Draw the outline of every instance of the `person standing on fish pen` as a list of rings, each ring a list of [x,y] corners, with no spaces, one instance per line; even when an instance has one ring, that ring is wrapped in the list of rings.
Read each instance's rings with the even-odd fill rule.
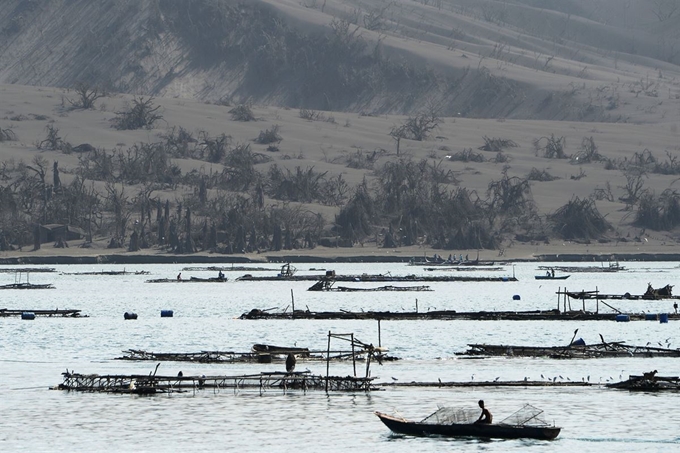
[[[181,272],[177,275],[177,279],[178,281],[181,280]]]
[[[295,355],[291,352],[289,352],[286,361],[286,370],[288,373],[292,373],[295,369],[296,361]]]
[[[479,400],[478,404],[482,411],[479,418],[478,419],[475,423],[476,424],[491,424],[493,418],[489,410],[485,408],[485,405],[483,400]]]

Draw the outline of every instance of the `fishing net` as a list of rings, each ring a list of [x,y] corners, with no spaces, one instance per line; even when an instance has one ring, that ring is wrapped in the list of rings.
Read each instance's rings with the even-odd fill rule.
[[[546,421],[539,417],[544,411],[526,403],[523,407],[500,422],[502,424],[506,424],[518,426],[538,426],[549,425]]]
[[[440,407],[437,411],[422,420],[422,423],[439,424],[449,424],[458,423],[456,424],[472,423],[478,419],[480,414],[480,410],[476,409],[457,408],[447,407]]]

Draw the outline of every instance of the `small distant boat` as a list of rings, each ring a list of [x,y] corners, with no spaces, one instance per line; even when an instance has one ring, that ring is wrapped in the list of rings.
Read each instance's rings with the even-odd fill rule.
[[[557,276],[549,275],[545,274],[547,275],[535,275],[535,279],[538,280],[564,280],[568,279],[571,275],[565,275]]]
[[[544,424],[539,425],[519,424],[510,424],[502,422],[498,424],[486,424],[449,422],[451,408],[441,408],[420,422],[413,421],[379,412],[374,413],[389,429],[395,433],[416,436],[433,436],[491,438],[511,439],[530,438],[544,440],[554,440],[559,434],[562,428]],[[537,410],[539,414],[543,411]],[[445,412],[444,417],[441,412]],[[525,405],[534,408],[530,405]]]

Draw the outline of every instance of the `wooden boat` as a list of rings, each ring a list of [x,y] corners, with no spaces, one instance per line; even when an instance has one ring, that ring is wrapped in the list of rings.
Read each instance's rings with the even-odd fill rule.
[[[496,424],[454,423],[444,423],[431,419],[437,412],[420,422],[413,421],[375,411],[375,415],[394,433],[416,436],[432,436],[494,438],[509,439],[530,438],[544,440],[554,440],[559,434],[562,428],[548,425],[515,425],[502,423]]]
[[[571,275],[554,276],[550,275],[535,275],[535,279],[538,280],[564,280],[568,279]]]

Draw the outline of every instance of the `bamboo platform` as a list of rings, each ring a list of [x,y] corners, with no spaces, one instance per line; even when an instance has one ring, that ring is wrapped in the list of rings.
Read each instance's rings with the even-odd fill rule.
[[[367,392],[374,389],[372,377],[346,377],[314,375],[308,372],[265,372],[256,374],[228,376],[158,376],[154,374],[144,375],[112,375],[82,374],[67,371],[63,374],[63,382],[52,389],[83,392],[97,392],[147,395],[194,392],[205,390],[212,390],[216,393],[223,390],[231,390],[235,392],[246,390],[256,390],[261,393],[271,390],[300,390],[304,391],[315,390],[354,392]]]
[[[87,317],[86,315],[82,315],[80,309],[71,309],[39,310],[28,309],[26,310],[0,309],[0,317],[9,317],[14,316],[21,317],[22,313],[29,312],[35,314],[35,316],[50,317],[69,317],[74,318]]]
[[[600,313],[581,311],[541,310],[529,311],[494,311],[460,312],[453,310],[439,310],[423,312],[415,311],[408,312],[370,311],[352,312],[348,311],[328,312],[320,312],[305,310],[301,310],[278,312],[273,312],[269,310],[253,309],[241,315],[239,319],[256,320],[260,319],[277,320],[306,319],[319,319],[323,320],[334,319],[397,320],[509,320],[532,321],[581,321],[585,320],[604,321],[615,321],[618,313]],[[630,321],[646,320],[645,314],[633,313],[628,316]],[[680,319],[680,314],[668,314],[669,321]]]

